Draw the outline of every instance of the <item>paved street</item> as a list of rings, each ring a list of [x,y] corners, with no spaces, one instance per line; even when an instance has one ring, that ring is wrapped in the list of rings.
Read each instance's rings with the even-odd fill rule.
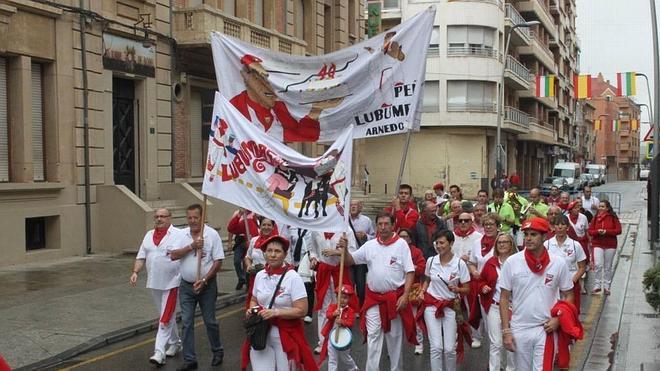
[[[103,333],[115,332],[150,320],[153,316],[148,294],[144,289],[128,289],[123,276],[132,259],[124,258],[103,258],[101,262],[89,260],[86,267],[78,261],[59,267],[32,267],[28,272],[17,269],[0,271],[0,278],[13,283],[0,291],[5,299],[0,306],[0,315],[8,319],[3,326],[12,336],[0,341],[0,348],[15,366],[24,366],[30,362],[16,363],[17,354],[32,355],[31,363],[46,358],[79,344],[96,339]],[[582,316],[586,337],[574,347],[572,369],[607,369],[607,354],[612,350],[608,339],[624,323],[639,331],[647,331],[649,337],[632,337],[629,328],[620,334],[636,346],[619,346],[617,356],[623,364],[633,365],[641,359],[637,354],[652,337],[653,326],[659,322],[651,318],[644,329],[639,322],[632,321],[621,315],[624,297],[637,307],[643,305],[643,298],[628,299],[625,289],[629,276],[640,281],[642,272],[629,273],[632,268],[630,257],[650,256],[636,253],[646,241],[645,231],[637,227],[638,220],[645,220],[645,202],[643,198],[643,182],[619,182],[595,188],[593,193],[608,192],[621,193],[621,210],[619,214],[625,230],[619,240],[622,249],[611,297],[582,295]],[[49,369],[104,370],[150,370],[154,368],[147,360],[153,351],[154,332],[148,329],[123,340],[74,357]],[[221,334],[225,347],[225,364],[217,369],[236,370],[240,361],[240,347],[244,338],[241,322],[243,313],[241,305],[233,305],[216,311],[221,327]],[[487,340],[479,350],[469,349],[460,370],[481,370],[487,363]],[[200,369],[210,369],[210,354],[204,328],[200,319],[196,329],[196,340]],[[405,369],[428,369],[428,347],[423,356],[414,356],[412,347],[406,345],[404,353]],[[366,347],[359,338],[354,342],[352,352],[359,365],[365,365]],[[233,271],[222,269],[220,291],[231,292],[234,281]],[[183,361],[180,355],[169,360],[163,370],[174,370]],[[307,340],[316,340],[315,324],[306,326]],[[631,308],[628,304],[627,313],[647,312],[648,308]],[[39,349],[41,356],[30,354],[32,349]],[[614,202],[617,194],[609,193]],[[654,361],[648,355],[643,361]],[[12,348],[18,353],[3,351]],[[54,314],[49,322],[47,313]],[[20,336],[28,340],[19,343]],[[385,355],[382,364],[388,364]],[[353,333],[358,334],[357,324]]]

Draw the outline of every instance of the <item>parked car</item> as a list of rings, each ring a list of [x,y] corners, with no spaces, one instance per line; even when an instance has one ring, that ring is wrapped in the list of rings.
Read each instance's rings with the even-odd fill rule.
[[[640,172],[639,179],[644,181],[648,180],[650,174],[650,170],[648,169],[641,169]]]
[[[583,190],[585,186],[589,186],[592,187],[594,186],[596,182],[594,176],[590,174],[582,173],[579,177],[578,190]]]
[[[541,184],[540,187],[543,195],[548,195],[551,187],[554,186],[558,187],[560,191],[569,191],[570,189],[568,182],[565,177],[559,177],[551,176],[545,178]]]

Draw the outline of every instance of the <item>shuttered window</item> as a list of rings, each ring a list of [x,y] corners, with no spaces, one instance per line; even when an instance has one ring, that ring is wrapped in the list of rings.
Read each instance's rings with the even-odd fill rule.
[[[7,67],[5,58],[0,58],[0,182],[9,182],[9,142],[8,119],[7,90]]]
[[[34,181],[45,181],[44,150],[44,129],[43,106],[43,93],[42,70],[42,66],[36,63],[32,63],[32,88],[31,92],[32,124],[32,131],[33,177]]]
[[[191,90],[190,109],[190,144],[191,166],[191,170],[190,172],[191,176],[196,177],[202,176],[203,165],[202,160],[202,101],[200,92],[196,90]]]

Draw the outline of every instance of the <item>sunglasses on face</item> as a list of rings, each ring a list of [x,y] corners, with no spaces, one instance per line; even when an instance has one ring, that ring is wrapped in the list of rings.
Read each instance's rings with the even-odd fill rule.
[[[472,221],[471,219],[458,219],[458,222],[462,224],[466,224]]]

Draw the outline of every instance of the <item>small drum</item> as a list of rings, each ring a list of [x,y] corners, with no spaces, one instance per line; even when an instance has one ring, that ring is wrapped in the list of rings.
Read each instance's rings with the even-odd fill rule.
[[[329,336],[329,341],[332,347],[339,351],[343,351],[349,349],[352,343],[352,332],[349,328],[343,327],[336,327],[331,330],[328,336]]]

